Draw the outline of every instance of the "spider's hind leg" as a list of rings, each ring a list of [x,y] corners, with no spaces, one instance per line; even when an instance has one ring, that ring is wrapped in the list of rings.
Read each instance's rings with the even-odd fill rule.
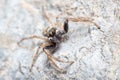
[[[56,45],[54,44],[49,44],[45,46],[44,46],[43,50],[48,57],[48,58],[51,62],[52,66],[53,64],[57,70],[61,72],[65,72],[66,71],[58,66],[57,65],[54,61],[55,60],[59,62],[65,63],[69,63],[72,64],[74,62],[72,61],[65,61],[57,58],[52,55],[52,52],[55,51],[56,47]],[[54,49],[52,51],[49,49]]]
[[[49,60],[50,60],[51,64],[54,65],[57,70],[63,73],[66,72],[65,70],[61,68],[55,63],[53,59],[52,54],[50,54],[44,47],[43,50],[46,54],[47,55]]]
[[[37,59],[40,54],[39,51],[41,47],[41,44],[37,49],[37,50],[34,56],[33,57],[32,63],[30,68],[30,72],[31,72],[34,65]]]

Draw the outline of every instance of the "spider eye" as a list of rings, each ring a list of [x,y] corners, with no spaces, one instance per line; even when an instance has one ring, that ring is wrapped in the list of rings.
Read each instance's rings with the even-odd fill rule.
[[[53,41],[53,38],[51,37],[48,39],[51,41]]]

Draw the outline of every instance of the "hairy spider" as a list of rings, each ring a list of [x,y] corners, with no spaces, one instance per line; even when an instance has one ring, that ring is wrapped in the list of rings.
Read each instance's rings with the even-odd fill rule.
[[[54,61],[55,60],[61,62],[70,63],[71,64],[74,62],[72,61],[64,61],[57,58],[52,55],[54,51],[58,48],[58,46],[61,42],[64,36],[64,33],[65,35],[68,31],[68,19],[66,19],[64,23],[63,30],[57,30],[57,28],[55,27],[49,27],[44,29],[43,32],[44,38],[38,36],[34,36],[36,35],[30,37],[21,39],[19,43],[18,41],[18,45],[20,45],[20,44],[23,40],[28,39],[37,38],[45,40],[45,43],[41,44],[38,48],[33,58],[33,59],[30,70],[31,71],[35,63],[38,56],[39,56],[39,51],[41,47],[46,54],[48,58],[58,71],[62,72],[66,71],[60,68],[59,69],[59,65],[58,67]]]
[[[39,52],[39,51],[42,47],[43,52],[44,51],[52,65],[54,65],[54,66],[57,70],[61,72],[65,72],[65,70],[61,68],[57,65],[56,64],[54,61],[54,60],[60,62],[68,63],[72,64],[74,62],[72,61],[64,61],[60,59],[53,56],[54,51],[57,49],[59,45],[62,41],[63,38],[64,40],[64,35],[68,32],[69,28],[68,22],[70,21],[75,22],[87,22],[92,23],[99,29],[101,28],[92,20],[88,18],[81,17],[77,18],[66,18],[63,25],[61,24],[59,20],[55,21],[58,23],[54,24],[51,22],[53,21],[51,21],[46,13],[44,6],[42,7],[44,14],[44,15],[49,23],[53,26],[51,27],[45,28],[43,31],[43,35],[44,37],[39,36],[35,35],[25,38],[21,39],[18,43],[19,46],[21,46],[20,43],[25,40],[29,39],[33,39],[34,38],[44,40],[45,42],[38,46],[38,47],[34,56],[33,57],[32,63],[30,68],[30,72],[31,72],[34,65],[40,53]],[[59,28],[55,26],[58,26],[62,29],[57,29]],[[55,18],[58,19],[58,16]]]

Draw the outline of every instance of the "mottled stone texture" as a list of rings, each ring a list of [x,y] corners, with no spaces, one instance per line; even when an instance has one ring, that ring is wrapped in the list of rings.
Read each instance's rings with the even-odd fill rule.
[[[80,17],[88,17],[91,19],[101,27],[101,30],[97,29],[95,25],[91,23],[79,22],[81,23],[73,22],[69,22],[69,31],[67,34],[67,40],[62,43],[61,42],[60,49],[55,52],[54,56],[65,60],[75,61],[74,62],[71,66],[68,66],[70,64],[56,62],[56,64],[63,68],[67,69],[67,73],[63,74],[54,69],[53,65],[50,65],[49,61],[48,61],[46,56],[42,50],[41,51],[41,55],[39,56],[33,69],[33,73],[30,73],[29,70],[32,60],[32,58],[39,44],[40,44],[44,41],[38,40],[28,40],[23,42],[22,45],[26,47],[25,48],[19,47],[17,44],[18,41],[24,37],[26,37],[32,35],[37,35],[41,36],[43,27],[51,26],[50,25],[50,24],[45,18],[43,13],[42,6],[44,4],[43,0],[0,0],[0,80],[120,80],[120,0],[46,0],[46,11],[53,23],[56,23],[55,18],[55,16],[60,15],[58,14],[63,13],[59,18],[62,23],[64,20],[64,18],[71,17],[77,18]],[[68,67],[66,68],[67,65]]]

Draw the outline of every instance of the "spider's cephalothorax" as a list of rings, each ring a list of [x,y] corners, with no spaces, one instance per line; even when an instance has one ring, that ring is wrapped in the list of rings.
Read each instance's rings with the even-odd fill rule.
[[[55,43],[60,43],[62,38],[64,34],[68,32],[68,20],[65,20],[63,27],[63,29],[61,30],[59,30],[55,27],[49,27],[44,29],[43,31],[43,35],[46,37],[48,37],[49,41]]]
[[[56,28],[54,27],[50,28],[52,27],[48,27],[43,30],[43,35],[46,37],[53,37],[54,36],[56,32]]]

